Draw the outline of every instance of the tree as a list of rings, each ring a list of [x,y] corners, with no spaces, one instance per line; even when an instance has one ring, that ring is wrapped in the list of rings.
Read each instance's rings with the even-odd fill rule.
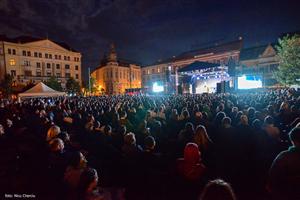
[[[279,43],[276,47],[277,51],[277,54],[279,58],[279,65],[278,69],[274,74],[277,81],[282,84],[286,86],[294,85],[295,84],[299,84],[300,74],[300,39],[299,35],[295,35],[291,36],[288,35],[279,40],[278,44]]]
[[[0,89],[4,96],[7,97],[13,93],[13,76],[9,75],[11,74],[6,74],[0,84]]]
[[[31,88],[35,86],[36,85],[32,82],[30,82],[25,86],[23,87],[21,92],[24,92]]]
[[[79,93],[80,91],[80,85],[75,79],[71,77],[71,78],[68,79],[66,83],[66,88],[68,93]]]
[[[45,82],[46,85],[53,89],[58,91],[62,91],[62,87],[60,83],[58,82],[56,77],[52,76],[51,76],[48,81]]]
[[[90,90],[92,90],[89,92],[94,93],[96,92],[96,79],[94,77],[90,77],[90,88],[91,86]]]

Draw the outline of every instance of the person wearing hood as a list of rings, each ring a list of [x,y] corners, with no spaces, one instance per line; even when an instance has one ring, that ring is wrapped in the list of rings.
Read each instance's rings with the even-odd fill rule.
[[[185,145],[184,153],[184,157],[177,160],[177,170],[181,176],[187,180],[191,181],[195,181],[200,179],[204,174],[206,169],[205,165],[202,163],[201,158],[201,154],[199,150],[198,145],[195,143],[189,143]]]

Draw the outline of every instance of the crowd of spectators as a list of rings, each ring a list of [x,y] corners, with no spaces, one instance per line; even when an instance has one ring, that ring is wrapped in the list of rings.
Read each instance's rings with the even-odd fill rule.
[[[203,200],[268,199],[300,199],[300,128],[298,128],[300,120],[300,94],[294,90],[270,90],[266,92],[237,94],[166,95],[156,96],[139,95],[133,96],[124,95],[112,96],[44,98],[26,99],[21,102],[0,99],[0,190],[4,193],[35,194],[38,199],[59,199],[88,200],[101,199],[105,200],[116,199],[140,200],[149,199],[199,199]]]

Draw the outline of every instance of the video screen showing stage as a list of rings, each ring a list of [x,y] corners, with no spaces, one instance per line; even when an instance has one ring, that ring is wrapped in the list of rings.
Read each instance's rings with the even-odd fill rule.
[[[246,75],[238,77],[238,89],[249,89],[262,88],[262,77],[257,75]]]
[[[164,87],[162,83],[160,82],[154,82],[152,88],[152,92],[155,93],[160,93],[164,92]]]

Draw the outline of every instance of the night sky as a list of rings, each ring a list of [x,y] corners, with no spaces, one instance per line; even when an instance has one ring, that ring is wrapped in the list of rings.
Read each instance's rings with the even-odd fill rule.
[[[185,51],[205,46],[211,43],[234,40],[242,36],[246,47],[277,41],[278,36],[282,33],[300,31],[300,4],[298,0],[252,0],[238,0],[234,1],[222,0],[167,0],[163,1],[153,0],[33,0],[0,0],[0,33],[9,36],[29,35],[39,37],[48,37],[53,40],[65,42],[83,54],[83,70],[86,75],[87,67],[95,68],[107,51],[111,42],[115,43],[119,57],[134,61],[143,64],[149,64],[161,59],[173,56]]]

